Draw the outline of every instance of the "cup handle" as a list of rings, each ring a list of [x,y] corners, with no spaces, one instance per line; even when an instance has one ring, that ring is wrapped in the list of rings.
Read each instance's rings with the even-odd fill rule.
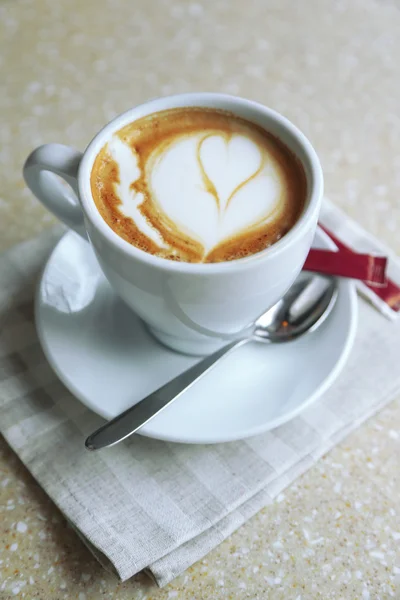
[[[83,212],[78,197],[78,182],[77,178],[79,165],[82,158],[82,153],[68,146],[56,143],[42,145],[35,149],[28,157],[23,168],[23,174],[26,184],[37,198],[59,219],[70,228],[77,232],[81,237],[87,240],[86,232],[84,226]],[[61,181],[60,177],[69,185],[68,187]]]

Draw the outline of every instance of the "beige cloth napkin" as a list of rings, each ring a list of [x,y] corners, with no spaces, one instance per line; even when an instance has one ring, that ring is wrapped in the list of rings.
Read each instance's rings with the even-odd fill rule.
[[[124,443],[98,453],[89,453],[84,448],[84,438],[103,421],[76,400],[57,379],[48,365],[40,348],[33,321],[35,284],[44,261],[60,234],[58,230],[12,249],[0,259],[0,422],[3,435],[33,475],[76,529],[83,540],[104,565],[112,565],[123,581],[145,568],[162,587],[211,550],[265,505],[352,430],[392,399],[400,390],[398,359],[400,352],[400,331],[398,322],[391,322],[366,302],[360,301],[359,327],[356,342],[347,365],[334,386],[317,402],[292,421],[268,433],[244,441],[206,446],[172,444],[135,436]],[[351,230],[351,222],[347,220],[347,231]]]

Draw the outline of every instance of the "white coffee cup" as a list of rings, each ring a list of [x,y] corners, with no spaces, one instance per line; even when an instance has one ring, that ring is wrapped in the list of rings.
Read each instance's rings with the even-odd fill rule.
[[[24,166],[25,181],[37,198],[62,221],[90,242],[104,273],[114,290],[146,323],[156,338],[166,345],[178,351],[191,354],[205,354],[218,347],[223,339],[241,330],[280,299],[297,277],[305,261],[313,239],[323,194],[323,177],[320,162],[310,142],[291,122],[271,109],[252,101],[217,93],[191,93],[156,99],[131,109],[116,118],[97,134],[83,154],[69,147],[59,144],[45,144],[31,153]],[[146,115],[166,109],[191,106],[224,109],[261,126],[283,141],[303,164],[307,180],[307,197],[305,207],[299,220],[287,234],[271,247],[248,257],[228,262],[199,264],[172,261],[149,254],[128,243],[114,232],[99,214],[91,194],[90,175],[95,158],[111,133]],[[58,179],[54,174],[62,177],[71,187],[73,192]]]

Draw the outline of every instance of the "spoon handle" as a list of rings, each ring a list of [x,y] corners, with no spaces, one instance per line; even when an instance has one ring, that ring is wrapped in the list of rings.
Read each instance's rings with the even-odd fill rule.
[[[173,402],[185,391],[214,367],[218,361],[239,346],[250,341],[251,337],[233,341],[200,361],[140,401],[136,404],[108,422],[93,433],[86,440],[85,445],[88,450],[96,450],[113,445],[129,437]]]

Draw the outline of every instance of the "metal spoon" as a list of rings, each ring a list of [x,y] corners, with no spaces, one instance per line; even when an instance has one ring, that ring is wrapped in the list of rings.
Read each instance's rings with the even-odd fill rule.
[[[208,356],[161,387],[136,404],[102,426],[87,438],[85,444],[87,449],[96,450],[116,444],[136,432],[175,400],[215,366],[217,362],[235,349],[251,341],[266,343],[281,343],[293,340],[307,332],[313,331],[322,324],[331,311],[336,301],[338,292],[336,279],[303,272],[280,301],[260,317],[244,331],[240,332],[235,339],[212,354]]]

